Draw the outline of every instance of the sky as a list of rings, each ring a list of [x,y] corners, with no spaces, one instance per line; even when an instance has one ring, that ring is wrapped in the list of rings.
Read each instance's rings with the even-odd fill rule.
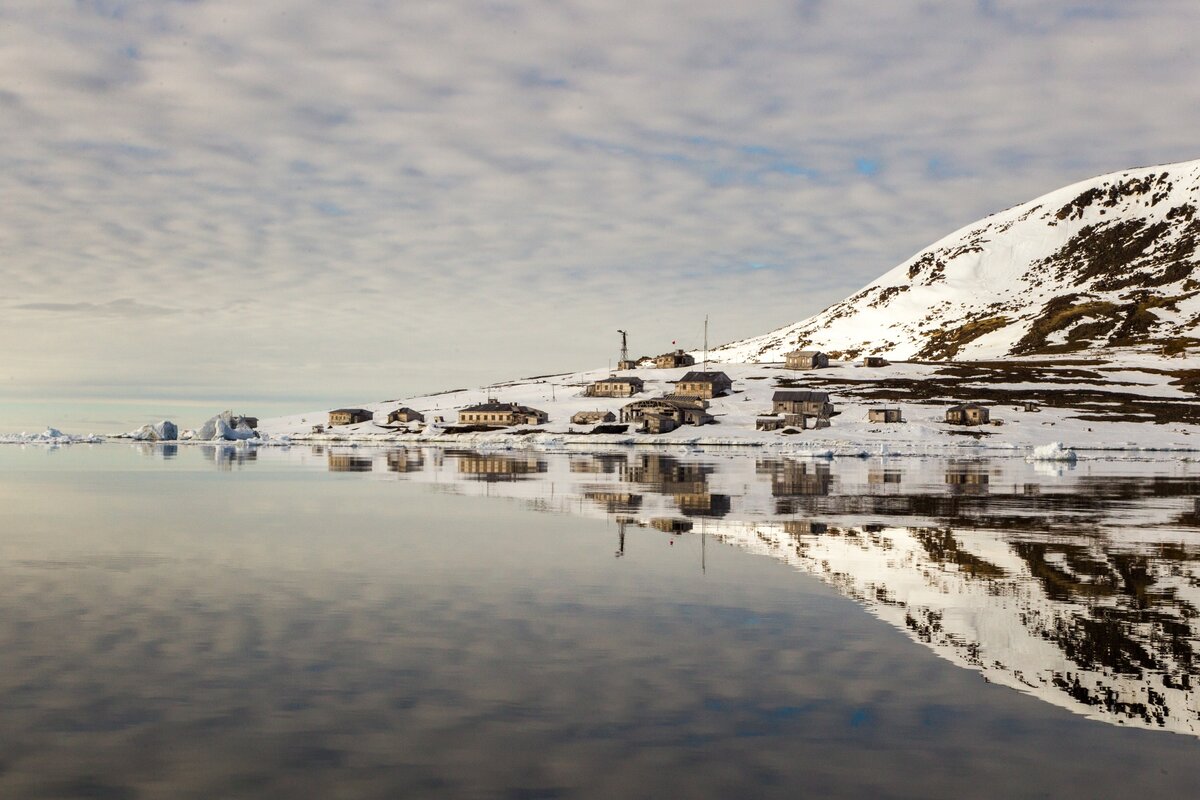
[[[713,345],[756,334],[814,315],[942,236],[985,215],[1100,173],[1200,157],[1200,56],[1191,38],[1200,27],[1200,5],[1186,0],[863,2],[856,0],[434,2],[223,0],[30,2],[7,0],[0,13],[0,431],[112,432],[167,417],[189,427],[225,408],[267,417],[615,363],[622,328],[636,356],[702,344],[706,314]]]

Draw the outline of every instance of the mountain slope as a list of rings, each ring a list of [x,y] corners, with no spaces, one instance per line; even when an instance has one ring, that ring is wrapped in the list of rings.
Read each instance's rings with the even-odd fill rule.
[[[902,359],[953,360],[1053,354],[1112,348],[1132,348],[1170,355],[1200,344],[1200,252],[1200,160],[1124,171],[1074,184],[962,228],[897,266],[861,291],[805,321],[718,348],[709,356],[727,362],[779,361],[791,349],[812,347],[846,358],[870,354]]]

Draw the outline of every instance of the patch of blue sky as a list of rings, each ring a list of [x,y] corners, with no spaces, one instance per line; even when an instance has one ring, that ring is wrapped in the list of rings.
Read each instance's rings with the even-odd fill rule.
[[[854,167],[855,171],[864,176],[871,177],[878,175],[882,168],[882,164],[879,159],[871,157],[857,157],[854,162]]]

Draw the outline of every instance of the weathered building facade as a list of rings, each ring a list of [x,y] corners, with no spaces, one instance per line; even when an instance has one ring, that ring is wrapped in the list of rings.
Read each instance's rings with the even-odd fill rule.
[[[620,412],[620,422],[634,422],[639,423],[648,415],[659,415],[669,417],[679,424],[702,425],[713,421],[713,417],[707,412],[707,403],[700,399],[669,396],[657,398],[635,401],[623,407]]]
[[[945,421],[950,424],[969,425],[978,425],[987,424],[990,420],[990,413],[988,407],[973,403],[953,405],[945,410]]]
[[[402,407],[389,412],[387,419],[387,423],[392,424],[399,423],[424,422],[425,418],[423,414],[408,407]]]
[[[673,352],[660,355],[655,357],[654,361],[657,368],[664,369],[692,366],[696,363],[694,357],[680,349]]]
[[[507,427],[517,425],[539,425],[548,422],[547,412],[514,403],[501,403],[495,400],[458,410],[458,424],[483,425],[494,427]]]
[[[630,397],[643,391],[645,383],[638,377],[619,377],[611,376],[611,377],[597,381],[587,387],[585,391],[585,396],[604,397]]]
[[[591,411],[580,411],[574,414],[571,418],[571,423],[579,425],[587,425],[601,423],[612,422],[616,420],[616,416],[611,411],[597,410]]]
[[[809,416],[828,419],[834,412],[834,407],[827,392],[807,390],[778,390],[772,396],[772,412],[776,414]]]
[[[373,417],[373,412],[365,409],[357,408],[341,408],[329,412],[329,427],[353,424],[372,421]]]
[[[868,412],[868,421],[874,423],[902,423],[903,421],[901,408],[871,408]]]
[[[705,399],[711,399],[718,396],[729,394],[732,389],[732,381],[726,373],[718,371],[689,371],[680,380],[676,381],[674,395],[682,397],[693,397]]]
[[[828,355],[820,351],[798,350],[785,354],[785,366],[790,369],[809,369],[826,368],[829,364]]]

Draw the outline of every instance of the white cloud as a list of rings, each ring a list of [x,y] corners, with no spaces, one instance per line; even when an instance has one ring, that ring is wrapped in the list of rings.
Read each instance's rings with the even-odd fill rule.
[[[1074,180],[1121,167],[1191,158],[1197,120],[1196,57],[1187,36],[1200,20],[1195,4],[981,2],[977,4],[772,2],[526,3],[108,2],[57,7],[11,2],[0,12],[0,197],[1,278],[9,301],[0,346],[11,384],[96,379],[115,372],[148,382],[182,381],[226,394],[309,394],[316,384],[341,402],[601,363],[615,350],[615,327],[629,328],[639,352],[699,338],[702,314],[712,314],[715,339],[753,334],[815,312],[961,224]],[[113,312],[121,300],[179,312],[165,316]],[[252,352],[255,370],[231,370],[225,356]],[[19,367],[33,342],[40,349],[37,369]],[[859,174],[857,159],[878,161],[878,174]]]

